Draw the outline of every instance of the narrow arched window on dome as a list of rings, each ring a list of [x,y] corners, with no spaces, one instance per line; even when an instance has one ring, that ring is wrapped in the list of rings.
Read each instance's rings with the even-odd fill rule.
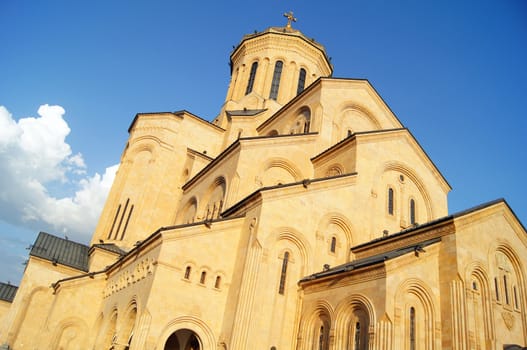
[[[410,307],[410,317],[409,334],[410,346],[410,350],[415,350],[416,346],[416,341],[415,328],[416,324],[415,319],[415,311],[414,307]]]
[[[416,223],[416,212],[415,201],[416,200],[412,199],[410,201],[410,224],[413,225]]]
[[[281,274],[280,279],[279,290],[279,294],[281,294],[283,295],[285,291],[285,287],[287,271],[289,256],[289,252],[285,252],[284,257],[282,263]]]
[[[200,279],[200,284],[205,284],[206,276],[206,271],[202,271]]]
[[[393,215],[394,213],[394,190],[391,188],[389,188],[388,191],[388,213],[389,215]]]
[[[246,90],[245,95],[249,94],[253,89],[255,78],[258,66],[258,62],[254,62],[251,67],[250,74]]]
[[[283,66],[283,62],[278,60],[275,64],[271,87],[270,94],[269,98],[275,100],[277,99],[280,81]]]
[[[215,282],[215,288],[218,289],[220,288],[221,284],[221,276],[217,276]]]
[[[301,68],[299,73],[299,77],[297,89],[297,95],[303,92],[305,86],[306,74],[306,70],[303,68]]]

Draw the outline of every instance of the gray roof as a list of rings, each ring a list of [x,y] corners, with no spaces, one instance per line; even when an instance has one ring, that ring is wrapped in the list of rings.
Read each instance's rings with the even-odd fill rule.
[[[417,243],[412,245],[364,258],[355,260],[351,262],[337,266],[321,272],[315,273],[309,276],[303,278],[300,282],[304,282],[320,278],[345,272],[358,269],[398,257],[412,252],[417,255],[425,252],[423,248],[429,245],[439,242],[442,238],[438,237]]]
[[[95,244],[92,246],[96,247],[121,255],[125,255],[128,253],[127,252],[123,250],[116,245],[112,243],[101,243],[99,244]]]
[[[8,302],[12,302],[15,296],[18,289],[18,287],[13,285],[0,282],[0,300],[3,300]]]
[[[84,271],[88,272],[88,255],[89,247],[85,245],[52,235],[44,232],[40,232],[30,251],[30,255],[57,263]]]
[[[258,114],[267,110],[268,109],[244,109],[242,110],[228,110],[226,111],[227,115],[232,116],[253,116]]]

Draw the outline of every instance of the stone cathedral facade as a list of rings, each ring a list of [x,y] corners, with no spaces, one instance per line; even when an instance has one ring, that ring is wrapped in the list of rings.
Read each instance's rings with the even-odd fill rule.
[[[335,78],[324,47],[288,25],[244,36],[230,56],[231,76],[224,105],[211,123],[187,111],[137,114],[130,127],[121,165],[89,246],[41,232],[30,250],[28,264],[19,287],[0,285],[0,342],[4,349],[238,350],[483,349],[517,349],[527,345],[527,233],[505,200],[498,200],[455,214],[448,214],[447,199],[450,185],[405,125],[398,119],[367,80]]]

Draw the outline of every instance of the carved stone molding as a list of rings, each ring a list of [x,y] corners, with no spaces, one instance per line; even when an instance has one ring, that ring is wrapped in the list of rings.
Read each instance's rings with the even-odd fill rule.
[[[103,292],[103,297],[105,298],[145,278],[149,275],[153,274],[155,262],[153,258],[145,258],[132,266],[118,273],[110,278],[106,287]]]

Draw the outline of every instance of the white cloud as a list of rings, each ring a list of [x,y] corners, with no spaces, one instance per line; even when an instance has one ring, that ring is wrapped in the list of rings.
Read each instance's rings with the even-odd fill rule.
[[[86,165],[80,152],[73,155],[70,145],[65,141],[71,129],[63,118],[65,111],[61,106],[42,105],[38,110],[39,117],[27,117],[16,121],[4,106],[0,106],[0,179],[0,220],[13,224],[65,234],[75,239],[86,241],[94,229],[117,170],[117,165],[107,168],[103,175],[86,176]],[[75,194],[69,197],[57,198],[51,195],[48,189],[50,185],[57,183],[74,188],[66,188]],[[85,175],[82,179],[78,180],[78,175]]]

